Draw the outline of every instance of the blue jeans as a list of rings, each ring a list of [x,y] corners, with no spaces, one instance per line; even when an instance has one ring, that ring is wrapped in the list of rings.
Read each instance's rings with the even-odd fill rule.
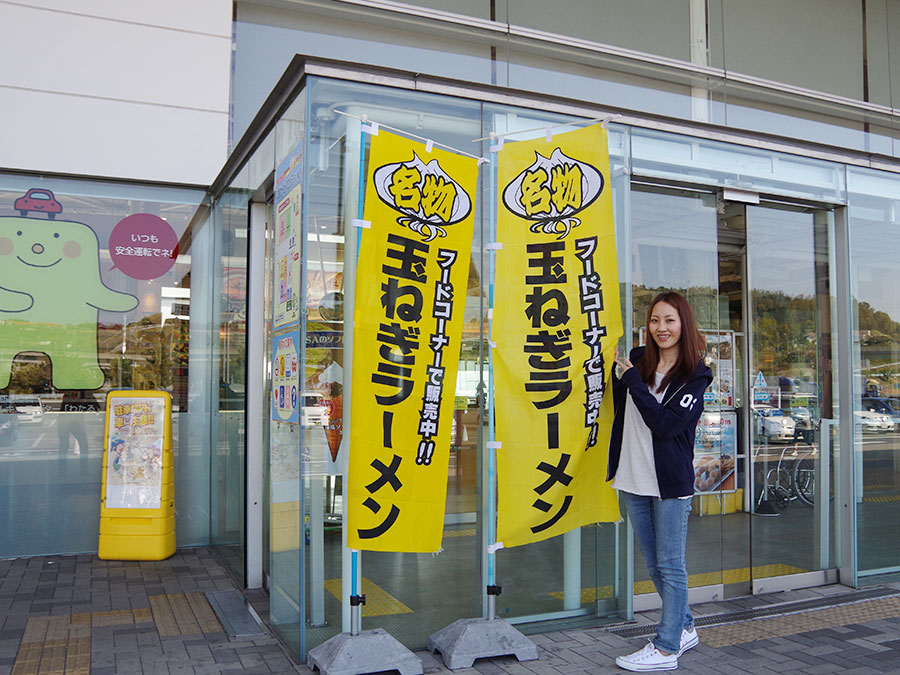
[[[650,576],[662,600],[661,618],[653,643],[659,650],[673,654],[679,653],[682,630],[693,626],[693,618],[688,605],[688,585],[685,556],[688,520],[693,500],[675,498],[665,499],[622,492],[627,511],[641,550],[646,560]]]

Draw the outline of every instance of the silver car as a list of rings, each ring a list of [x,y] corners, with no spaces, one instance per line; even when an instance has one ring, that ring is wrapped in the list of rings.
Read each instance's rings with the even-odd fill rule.
[[[775,408],[771,406],[759,406],[754,409],[757,421],[757,431],[763,440],[770,442],[790,442],[794,439],[796,424],[795,420],[779,408]]]

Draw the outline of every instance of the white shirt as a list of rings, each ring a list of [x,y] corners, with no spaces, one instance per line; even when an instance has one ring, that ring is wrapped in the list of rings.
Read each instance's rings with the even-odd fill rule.
[[[652,433],[641,416],[629,392],[626,396],[622,444],[619,464],[612,485],[615,489],[638,495],[660,497],[659,489],[654,459]],[[661,403],[666,390],[656,392],[665,375],[657,372],[655,376],[655,385],[649,392]]]

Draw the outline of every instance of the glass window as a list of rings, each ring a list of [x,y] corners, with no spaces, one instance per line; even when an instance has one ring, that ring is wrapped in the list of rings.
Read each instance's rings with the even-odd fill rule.
[[[900,299],[895,291],[900,283],[900,269],[896,263],[900,254],[900,240],[895,236],[900,230],[900,178],[893,174],[854,169],[849,172],[849,214],[853,327],[853,387],[855,499],[856,504],[858,573],[862,578],[874,581],[879,573],[900,573],[900,545],[894,529],[900,518],[900,453],[897,449],[900,441],[900,376]]]
[[[210,438],[216,450],[211,456],[209,507],[209,542],[217,548],[223,561],[237,579],[243,580],[245,575],[245,476],[247,372],[255,366],[247,363],[248,243],[251,203],[274,169],[274,133],[269,133],[216,200],[211,219],[212,228],[205,241],[210,257],[207,268],[209,275],[205,289],[211,298],[210,317],[211,342],[207,385],[214,393],[210,405]],[[254,298],[264,299],[264,292],[260,291]]]
[[[863,101],[863,33],[861,4],[843,2],[839,0],[796,0],[786,3],[775,0],[759,0],[750,4],[734,0],[718,0],[710,4],[721,5],[721,21],[708,24],[712,36],[722,33],[724,52],[710,54],[712,63],[727,70],[855,99]],[[712,44],[720,44],[714,38]]]
[[[189,414],[194,406],[190,389],[191,250],[184,234],[202,223],[204,210],[197,210],[204,195],[199,191],[4,174],[0,179],[0,371],[0,491],[11,508],[1,510],[0,525],[6,534],[0,545],[0,555],[11,556],[96,550],[106,392],[115,389],[149,389],[170,391],[173,401],[176,474],[186,469],[175,497],[179,502],[176,524],[179,545],[204,544],[208,533],[191,523],[207,510],[203,491],[191,493],[198,461],[205,473],[208,443],[184,443]]]
[[[845,196],[845,179],[843,165],[804,157],[703,139],[634,128],[632,132],[633,166],[636,175],[674,181],[743,189],[803,199],[843,203]]]
[[[549,3],[538,0],[516,0],[509,2],[507,18],[508,23],[538,30],[617,46],[685,61],[691,61],[690,0],[659,2],[653,0],[634,0],[624,3],[613,0],[595,0],[591,2],[576,0]],[[647,16],[654,16],[652,21],[647,20]]]
[[[482,136],[480,103],[310,77],[308,92],[311,114],[306,150],[308,165],[304,193],[303,280],[307,311],[304,316],[305,348],[301,370],[304,393],[309,398],[301,423],[306,461],[302,462],[303,516],[309,523],[309,541],[305,543],[307,591],[305,649],[309,649],[343,630],[343,603],[350,590],[342,587],[342,562],[349,554],[342,548],[341,529],[347,444],[343,437],[342,419],[349,402],[344,400],[347,334],[344,309],[349,308],[347,280],[355,261],[345,259],[346,238],[358,236],[350,221],[360,218],[358,183],[367,136],[361,136],[359,120],[335,111],[361,116],[454,147],[472,151],[472,140]],[[424,646],[428,636],[458,618],[479,616],[482,593],[480,561],[482,517],[479,508],[478,478],[482,456],[478,443],[485,418],[479,394],[483,389],[483,305],[479,221],[476,216],[476,234],[465,297],[463,339],[455,395],[458,402],[451,442],[443,548],[438,554],[361,552],[362,590],[369,600],[362,612],[362,629],[383,626],[410,648]]]

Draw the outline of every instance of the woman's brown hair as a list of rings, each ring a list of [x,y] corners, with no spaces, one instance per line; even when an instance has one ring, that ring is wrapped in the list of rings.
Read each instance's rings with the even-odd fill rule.
[[[705,340],[698,330],[691,306],[683,296],[676,292],[662,292],[654,298],[647,311],[645,325],[649,325],[654,306],[663,301],[675,308],[681,320],[681,335],[679,343],[678,358],[674,366],[664,377],[657,391],[663,391],[676,375],[685,381],[693,375],[705,349]],[[648,330],[648,338],[644,354],[636,366],[644,382],[653,390],[655,383],[655,375],[660,359],[659,347],[650,335]]]

